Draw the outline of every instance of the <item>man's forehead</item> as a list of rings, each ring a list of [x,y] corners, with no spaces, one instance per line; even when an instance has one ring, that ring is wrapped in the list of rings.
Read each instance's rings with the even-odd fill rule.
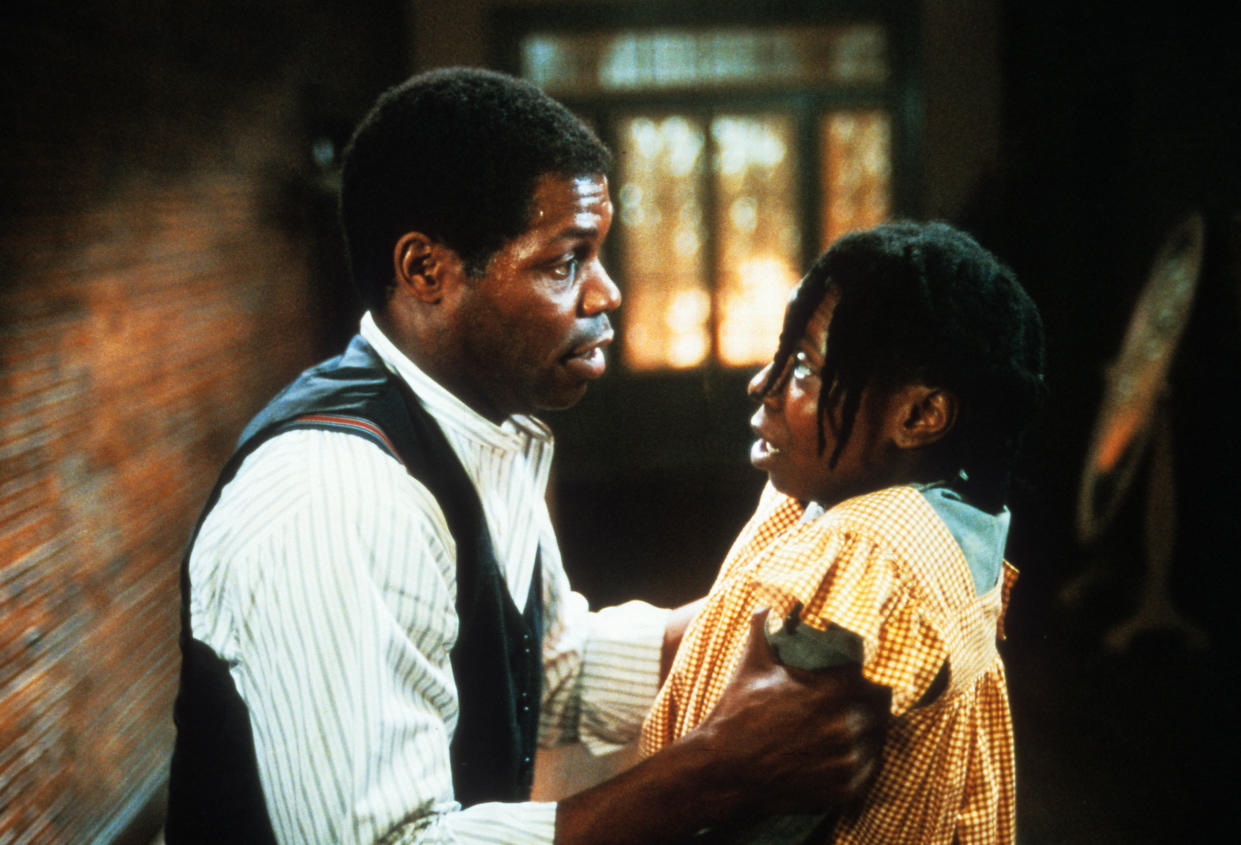
[[[600,175],[568,176],[552,173],[539,177],[532,194],[528,224],[523,235],[534,237],[542,241],[570,238],[593,238],[606,233],[610,226],[613,212],[606,176]]]
[[[533,220],[545,219],[547,215],[595,211],[597,206],[602,204],[611,205],[606,174],[570,176],[557,173],[547,173],[536,179],[531,198]]]

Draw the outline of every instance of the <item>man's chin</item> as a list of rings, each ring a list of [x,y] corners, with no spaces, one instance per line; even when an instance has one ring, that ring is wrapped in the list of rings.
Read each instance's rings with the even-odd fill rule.
[[[536,407],[539,412],[567,410],[578,404],[587,392],[588,382],[582,381],[571,387],[565,387],[555,390],[547,391],[539,397]]]

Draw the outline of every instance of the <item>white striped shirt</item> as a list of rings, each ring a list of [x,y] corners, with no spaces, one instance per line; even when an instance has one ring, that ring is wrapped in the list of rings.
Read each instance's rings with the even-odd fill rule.
[[[191,631],[228,663],[239,693],[249,708],[265,799],[279,841],[287,843],[450,842],[543,843],[553,839],[555,803],[483,804],[462,810],[454,799],[448,751],[459,709],[449,654],[457,636],[455,546],[437,502],[399,463],[368,440],[340,432],[297,429],[274,437],[246,459],[202,527],[190,559]],[[637,601],[591,614],[583,597],[570,591],[544,500],[553,446],[549,430],[533,417],[512,417],[499,426],[481,417],[425,375],[383,336],[368,313],[360,330],[393,372],[407,381],[442,428],[478,491],[498,561],[519,608],[527,596],[537,553],[541,550],[545,615],[544,686],[540,742],[546,746],[579,739],[598,750],[634,740],[655,693],[666,612]]]

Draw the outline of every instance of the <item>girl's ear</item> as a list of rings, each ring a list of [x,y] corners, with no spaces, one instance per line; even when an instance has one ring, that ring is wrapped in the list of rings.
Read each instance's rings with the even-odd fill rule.
[[[895,399],[895,424],[892,439],[898,447],[904,449],[918,449],[932,444],[946,436],[954,426],[958,410],[958,400],[955,394],[945,389],[912,383],[897,391]]]

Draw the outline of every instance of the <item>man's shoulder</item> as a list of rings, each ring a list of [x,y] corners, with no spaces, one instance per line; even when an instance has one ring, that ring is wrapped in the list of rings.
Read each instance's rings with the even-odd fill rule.
[[[245,523],[255,535],[287,528],[290,521],[333,519],[356,521],[366,513],[396,509],[415,521],[421,513],[436,529],[444,522],[438,503],[422,484],[409,475],[393,455],[369,439],[346,432],[323,429],[294,429],[271,436],[243,460],[233,478],[224,486],[219,499],[203,526],[204,535],[215,527]]]

